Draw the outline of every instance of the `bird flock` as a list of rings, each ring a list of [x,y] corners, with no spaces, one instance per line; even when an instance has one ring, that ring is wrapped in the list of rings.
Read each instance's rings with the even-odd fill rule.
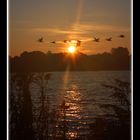
[[[76,39],[68,40],[58,41],[54,41],[48,42],[44,41],[44,39],[45,38],[41,37],[37,40],[39,43],[44,43],[44,42],[46,43],[50,43],[54,44],[63,43],[69,44],[69,43],[77,45],[75,46],[80,46],[81,44],[81,42],[88,42],[89,41],[100,42],[100,38],[96,37],[92,38],[94,39],[80,40],[74,40]],[[110,38],[105,38],[105,41],[112,41],[112,37],[108,37]],[[122,34],[117,37],[121,38],[125,38],[125,35]]]

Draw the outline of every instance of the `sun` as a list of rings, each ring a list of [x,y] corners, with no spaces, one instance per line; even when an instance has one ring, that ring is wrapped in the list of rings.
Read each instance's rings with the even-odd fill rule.
[[[68,52],[72,54],[74,54],[76,51],[76,47],[74,46],[69,46],[68,48]]]

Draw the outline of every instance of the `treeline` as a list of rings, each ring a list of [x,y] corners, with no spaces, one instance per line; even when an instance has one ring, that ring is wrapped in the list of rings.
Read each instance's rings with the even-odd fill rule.
[[[42,51],[23,52],[20,56],[10,57],[10,71],[13,72],[36,72],[55,71],[64,71],[69,68],[69,70],[74,71],[86,71],[105,70],[130,70],[131,62],[131,57],[127,48],[121,47],[117,47],[119,48],[112,48],[110,53],[106,52],[102,53],[103,54],[87,55],[79,52],[75,55],[64,53],[53,53],[49,51],[46,53],[40,52]]]

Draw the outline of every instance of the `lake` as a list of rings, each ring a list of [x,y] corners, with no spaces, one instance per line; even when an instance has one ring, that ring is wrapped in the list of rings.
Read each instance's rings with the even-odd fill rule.
[[[61,123],[64,119],[63,117],[65,116],[65,120],[67,123],[67,137],[72,139],[77,137],[77,135],[87,135],[88,133],[88,129],[90,124],[94,123],[96,117],[103,116],[106,114],[114,114],[114,111],[109,109],[104,109],[100,107],[100,104],[117,104],[117,103],[114,98],[110,98],[110,96],[113,92],[113,90],[105,87],[104,88],[103,84],[111,85],[115,85],[116,84],[114,80],[114,79],[118,79],[126,82],[130,82],[131,80],[131,72],[129,71],[98,71],[90,72],[92,71],[86,72],[71,72],[67,71],[65,72],[51,72],[51,77],[46,87],[46,94],[47,98],[49,101],[49,109],[51,110],[56,109],[59,113],[59,117],[56,119],[59,119],[59,124],[56,125],[56,127],[59,127],[60,121]],[[40,107],[39,104],[40,96],[39,92],[39,88],[34,84],[32,84],[31,89],[31,93],[34,106],[34,110],[38,111]]]

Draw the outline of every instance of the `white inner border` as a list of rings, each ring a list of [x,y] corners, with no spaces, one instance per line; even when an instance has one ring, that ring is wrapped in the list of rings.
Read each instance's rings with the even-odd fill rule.
[[[9,46],[10,48],[9,43],[9,23],[10,25],[9,20],[9,14],[10,8],[9,10],[10,5],[9,7],[9,1],[11,0],[7,0],[7,140],[9,140]]]
[[[10,48],[9,43],[10,38],[9,35],[9,13],[10,9],[8,8],[10,8],[9,3],[10,3],[9,1],[11,0],[7,0],[7,140],[9,140],[9,46]],[[131,140],[133,140],[133,0],[131,0]]]
[[[133,0],[131,0],[131,140],[133,140]]]

